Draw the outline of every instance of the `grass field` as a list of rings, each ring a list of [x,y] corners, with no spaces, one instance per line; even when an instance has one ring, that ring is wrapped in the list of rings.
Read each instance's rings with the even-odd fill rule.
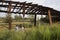
[[[13,29],[9,31],[6,27],[9,25],[5,23],[1,23],[0,26],[1,27],[0,30],[0,40],[60,40],[60,23],[55,23],[51,26],[48,24],[37,24],[37,26],[36,27],[32,26],[31,28],[24,28],[27,29],[23,32],[24,31],[17,31],[13,30]],[[13,21],[12,26],[15,26],[15,24],[21,24],[19,23],[23,24],[23,22],[14,22]],[[27,22],[26,22],[26,24],[31,24]]]

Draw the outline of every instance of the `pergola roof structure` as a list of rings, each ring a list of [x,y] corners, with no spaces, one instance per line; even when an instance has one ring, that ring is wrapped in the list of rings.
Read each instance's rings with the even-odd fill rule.
[[[14,13],[17,14],[15,13],[22,14],[23,14],[23,10],[25,10],[25,14],[39,14],[42,15],[40,14],[47,15],[48,13],[48,9],[52,10],[51,11],[51,15],[56,15],[54,14],[59,15],[60,15],[60,12],[56,10],[52,9],[54,8],[45,7],[41,5],[29,3],[24,2],[20,2],[10,1],[0,1],[0,8],[0,12],[9,13],[8,8],[9,10],[9,4],[11,8],[11,9],[10,13]],[[1,9],[2,7],[4,10]],[[4,8],[5,8],[6,9],[4,9]]]
[[[58,17],[56,16],[60,17],[60,11],[58,11],[52,8],[42,6],[42,5],[35,4],[23,2],[19,2],[11,1],[4,1],[0,0],[0,12],[7,13],[9,14],[9,17],[11,13],[19,14],[23,14],[23,18],[25,14],[34,14],[35,15],[34,24],[36,27],[36,15],[48,15],[50,24],[52,25],[52,16]],[[9,18],[9,29],[11,29],[11,18]]]

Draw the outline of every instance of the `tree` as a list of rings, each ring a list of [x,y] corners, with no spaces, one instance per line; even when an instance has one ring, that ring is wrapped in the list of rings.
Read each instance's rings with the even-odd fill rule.
[[[22,16],[15,15],[15,18],[14,18],[16,21],[20,21],[22,18]]]
[[[7,23],[9,23],[10,20],[12,22],[12,17],[10,16],[8,16],[8,13],[4,19],[4,22]],[[9,19],[10,17],[11,19]]]

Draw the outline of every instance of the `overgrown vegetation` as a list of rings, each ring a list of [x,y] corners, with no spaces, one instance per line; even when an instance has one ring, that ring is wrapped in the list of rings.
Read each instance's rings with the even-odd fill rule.
[[[0,32],[0,40],[60,40],[60,28],[57,24],[57,26],[53,25],[54,26],[44,25],[45,26],[41,25],[35,28],[35,27],[30,28],[32,29],[31,30],[27,30],[23,32],[24,31],[19,31],[17,32],[13,30],[9,31],[7,30],[3,31],[5,30],[1,31]]]
[[[0,29],[0,40],[60,40],[60,24],[53,24],[51,27],[50,25],[43,22],[43,23],[42,22],[40,23],[40,21],[37,22],[37,27],[35,27],[33,26],[33,22],[30,23],[27,22],[27,23],[25,22],[24,24],[23,22],[19,22],[20,21],[20,19],[22,19],[23,21],[27,20],[27,18],[24,19],[24,20],[22,19],[22,17],[19,17],[19,16],[15,16],[15,19],[14,19],[15,21],[14,22],[12,22],[12,26],[13,26],[12,28],[15,27],[15,24],[23,24],[25,26],[25,28],[29,28],[29,30],[27,29],[24,32],[23,31],[19,31],[18,32],[13,29],[13,30],[11,30],[9,31],[9,30],[7,30],[7,28],[4,29],[4,28],[3,28],[3,30]],[[0,26],[7,27],[8,24],[6,24],[4,25],[4,23],[1,23]],[[7,19],[7,17],[6,17],[6,20],[5,19],[3,20],[5,23],[8,23],[9,20]],[[34,19],[32,18],[31,19],[28,19],[30,22],[31,20],[34,21]],[[48,18],[45,20],[45,22],[49,22]],[[45,19],[44,17],[43,19],[40,20],[44,21],[43,19]],[[18,21],[17,23],[16,21]],[[21,18],[19,19],[19,18]],[[40,25],[40,24],[42,24]],[[32,16],[31,16],[32,17]],[[48,21],[47,20],[48,20]],[[31,29],[30,29],[31,28]]]

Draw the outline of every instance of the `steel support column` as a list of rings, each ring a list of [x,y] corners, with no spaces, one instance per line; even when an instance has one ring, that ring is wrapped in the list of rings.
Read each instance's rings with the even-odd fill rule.
[[[34,26],[36,26],[36,16],[38,15],[35,14],[34,22]]]
[[[11,21],[12,23],[11,14],[11,3],[10,1],[9,6],[8,11],[9,9],[8,18],[9,23],[7,24],[9,24],[9,28],[7,29],[11,30]]]
[[[52,20],[51,11],[52,10],[48,9],[48,13],[50,25],[52,25]]]

